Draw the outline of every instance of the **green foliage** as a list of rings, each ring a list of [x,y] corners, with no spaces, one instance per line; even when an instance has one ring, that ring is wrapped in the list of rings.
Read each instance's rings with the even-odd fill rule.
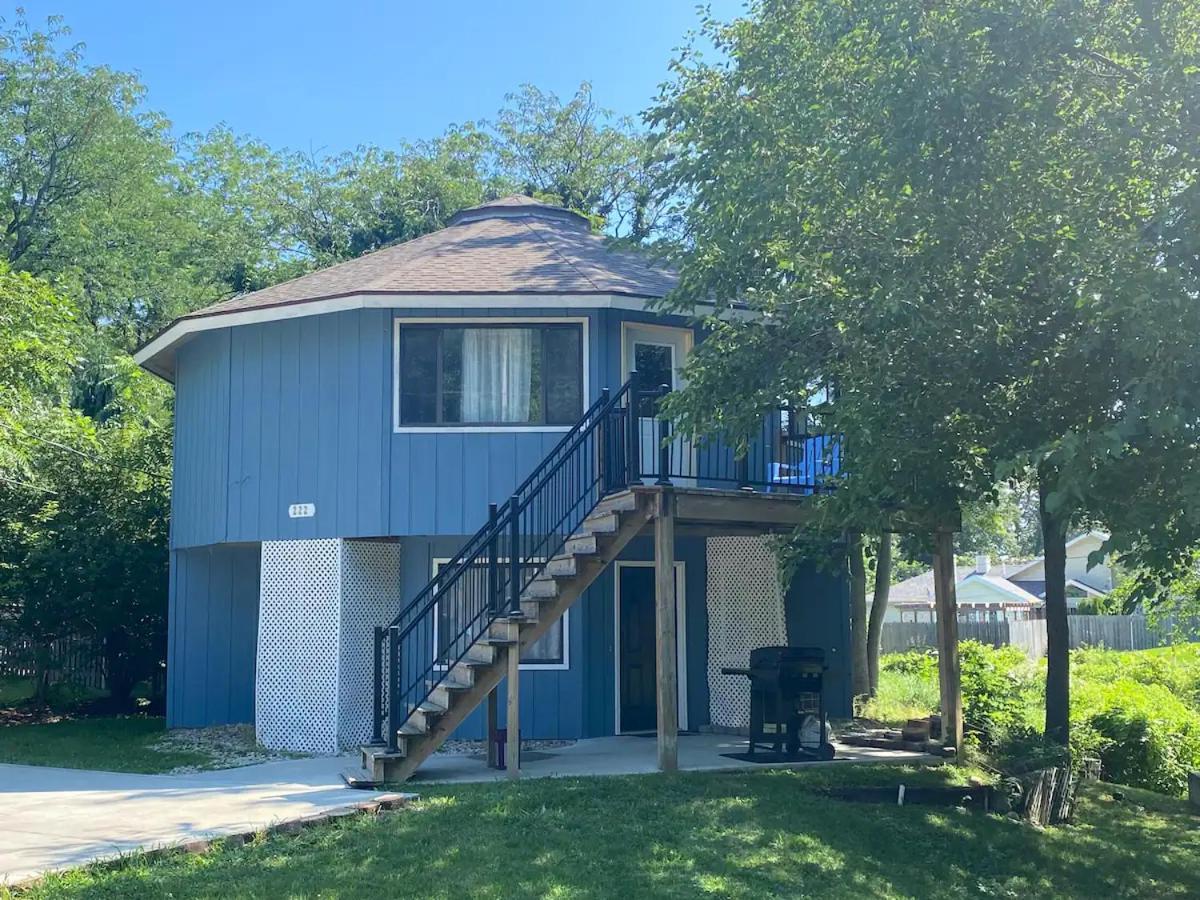
[[[986,749],[994,747],[1009,734],[1028,727],[1028,709],[1036,700],[1038,685],[1036,670],[1019,649],[1012,647],[994,648],[975,641],[965,641],[959,644],[965,725]],[[875,712],[873,716],[889,722],[927,714],[939,705],[937,656],[935,651],[914,650],[903,653],[886,655],[881,661],[880,691],[877,703],[866,708]]]
[[[495,125],[498,167],[528,193],[590,215],[601,228],[607,228],[614,236],[642,242],[664,227],[667,211],[661,186],[662,162],[653,157],[646,138],[627,117],[617,117],[596,104],[591,84],[585,81],[565,104],[557,96],[528,84],[508,97]]]
[[[1145,651],[1121,652],[1089,647],[1072,652],[1071,750],[1075,757],[1094,756],[1100,758],[1105,779],[1180,796],[1186,790],[1186,772],[1200,767],[1200,644],[1183,644]],[[964,717],[984,748],[1007,766],[1029,767],[1046,754],[1062,751],[1044,746],[1036,726],[1041,714],[1041,684],[1045,669],[1032,665],[1016,647],[994,649],[973,641],[961,644]],[[936,652],[911,651],[883,657],[879,696],[863,712],[886,722],[932,713],[938,706]]]
[[[686,48],[651,117],[663,132],[673,189],[690,200],[675,308],[697,311],[713,333],[688,360],[687,386],[666,404],[684,431],[748,436],[780,400],[817,404],[825,427],[844,436],[848,450],[834,491],[819,498],[825,521],[873,531],[902,509],[908,521],[939,523],[971,502],[995,502],[995,480],[1037,478],[1044,543],[1060,550],[1069,524],[1100,522],[1114,535],[1110,547],[1152,573],[1173,572],[1200,542],[1200,366],[1200,245],[1199,7],[1193,3],[1146,4],[1137,0],[987,0],[759,1],[734,23],[706,22],[702,35],[717,46],[716,63]],[[1047,713],[1050,737],[1064,740],[1068,717],[1066,607],[1059,580],[1051,578],[1047,596],[1049,672]],[[726,315],[735,302],[758,315]],[[836,385],[832,404],[816,385]]]
[[[1034,667],[1019,648],[1009,646],[994,648],[975,641],[964,641],[960,646],[964,719],[979,736],[982,746],[987,749],[995,746],[1009,734],[1028,727],[1027,709],[1035,702],[1040,688]]]
[[[1099,756],[1105,779],[1178,796],[1187,792],[1187,774],[1200,768],[1200,711],[1162,685],[1122,678],[1109,682],[1082,681],[1077,684],[1072,703],[1072,748],[1075,753]]]

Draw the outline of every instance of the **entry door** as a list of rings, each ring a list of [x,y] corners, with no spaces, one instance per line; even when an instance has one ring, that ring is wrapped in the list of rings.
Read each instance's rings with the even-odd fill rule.
[[[654,731],[657,726],[655,593],[653,565],[626,565],[617,567],[617,628],[618,732]],[[677,668],[679,693],[680,727],[686,729],[686,672],[682,637],[684,625],[682,594],[679,589],[680,569],[677,565],[675,572],[677,628]]]
[[[637,371],[642,389],[646,391],[666,384],[674,391],[682,386],[681,371],[692,345],[692,331],[685,329],[657,326],[644,326],[625,323],[623,331],[623,371]],[[660,436],[656,416],[657,402],[647,398],[638,406],[638,419],[641,472],[645,480],[652,481],[660,474]],[[670,475],[690,481],[695,475],[695,454],[691,442],[677,437],[672,443],[670,453]]]

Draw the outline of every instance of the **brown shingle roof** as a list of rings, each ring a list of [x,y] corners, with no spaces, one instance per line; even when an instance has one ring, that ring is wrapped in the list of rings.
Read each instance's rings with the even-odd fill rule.
[[[675,274],[632,252],[611,249],[606,240],[589,232],[587,219],[572,211],[541,203],[528,197],[512,196],[459,212],[445,229],[192,312],[185,319],[364,293],[421,294],[617,294],[650,298],[663,296],[675,286]]]

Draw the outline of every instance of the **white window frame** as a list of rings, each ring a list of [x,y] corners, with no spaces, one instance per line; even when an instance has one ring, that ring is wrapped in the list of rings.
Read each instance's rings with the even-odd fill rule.
[[[561,663],[519,663],[520,671],[565,671],[570,669],[570,623],[571,609],[569,607],[562,615],[563,642],[563,655]],[[450,562],[451,558],[435,557],[432,561],[431,578],[436,577],[441,566]],[[437,604],[435,599],[433,614],[433,642],[435,648],[438,644],[438,625]],[[508,562],[508,558],[499,558],[497,563],[504,564]],[[544,562],[541,558],[527,562]]]
[[[573,425],[401,425],[400,420],[400,356],[399,352],[400,330],[405,325],[444,325],[449,327],[465,325],[532,325],[573,324],[581,326],[582,353],[582,403],[578,414],[580,418],[591,403],[589,317],[412,317],[394,316],[393,321],[392,350],[393,388],[393,434],[513,433],[568,432]]]

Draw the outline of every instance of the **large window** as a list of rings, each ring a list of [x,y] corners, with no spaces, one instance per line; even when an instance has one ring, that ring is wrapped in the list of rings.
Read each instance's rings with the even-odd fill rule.
[[[583,412],[583,377],[582,328],[579,324],[455,325],[401,324],[398,328],[398,424],[402,426],[549,426],[574,424]]]

